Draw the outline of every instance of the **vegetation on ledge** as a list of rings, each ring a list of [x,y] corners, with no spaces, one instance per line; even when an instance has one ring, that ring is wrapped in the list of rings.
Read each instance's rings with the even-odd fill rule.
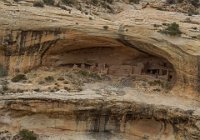
[[[19,134],[19,135],[22,139],[23,140],[37,140],[37,135],[32,131],[26,130],[28,129],[24,129],[20,131]]]
[[[182,34],[181,30],[180,32],[179,24],[178,24],[175,22],[174,22],[170,24],[165,25],[168,26],[164,29],[160,31],[161,33],[168,34],[173,36],[177,36]]]

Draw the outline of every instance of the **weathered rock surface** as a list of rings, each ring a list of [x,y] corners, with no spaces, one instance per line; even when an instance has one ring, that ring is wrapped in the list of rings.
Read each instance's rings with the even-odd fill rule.
[[[155,10],[148,6],[142,8],[142,5],[132,5],[125,3],[117,3],[120,9],[111,13],[106,9],[100,10],[99,14],[86,15],[76,7],[72,6],[70,12],[58,7],[50,6],[45,6],[44,8],[34,7],[28,2],[22,2],[18,3],[9,1],[0,1],[0,63],[8,76],[16,75],[18,73],[25,73],[43,66],[56,68],[62,66],[88,64],[86,65],[106,63],[108,65],[129,65],[134,63],[139,60],[148,59],[155,59],[167,64],[174,73],[172,85],[168,93],[172,98],[163,96],[162,102],[158,102],[159,97],[151,100],[151,96],[140,98],[134,94],[122,101],[123,98],[112,96],[111,97],[96,95],[90,98],[88,90],[82,92],[87,93],[83,98],[76,98],[80,94],[58,96],[53,93],[45,95],[44,93],[17,94],[12,96],[6,94],[0,97],[0,129],[9,131],[15,133],[22,128],[30,129],[39,133],[46,132],[81,132],[104,132],[119,133],[123,135],[128,135],[128,139],[145,139],[178,140],[198,140],[200,136],[199,123],[200,119],[199,104],[199,84],[200,72],[199,68],[200,60],[200,15],[190,16],[183,13]],[[159,31],[165,28],[167,24],[174,22],[178,23],[182,32],[181,36],[173,36],[162,34]],[[176,103],[174,99],[173,95],[187,96],[187,98]]]
[[[13,5],[10,11],[10,7],[1,2],[1,39],[2,49],[1,62],[10,74],[14,74],[17,72],[24,72],[39,66],[43,63],[43,59],[46,54],[48,54],[48,50],[53,50],[54,54],[59,53],[62,51],[91,47],[108,46],[110,47],[117,46],[131,47],[145,53],[166,59],[172,64],[176,72],[176,86],[181,85],[181,87],[192,87],[194,91],[198,91],[199,71],[199,39],[193,37],[199,35],[199,31],[195,32],[189,29],[195,26],[199,29],[199,23],[197,24],[188,23],[182,22],[188,17],[180,13],[172,13],[150,9],[136,10],[126,7],[128,9],[120,13],[112,16],[111,21],[101,19],[95,16],[93,20],[89,20],[87,15],[83,15],[78,11],[76,9],[70,14],[63,10],[57,8],[45,6],[45,9],[18,5]],[[153,25],[158,24],[176,22],[180,24],[184,36],[180,37],[172,37],[158,33]],[[199,22],[199,16],[191,17],[192,20]],[[104,30],[102,26],[108,26],[108,30]],[[127,14],[131,12],[134,14]]]
[[[122,99],[118,99],[122,97],[113,97],[111,96],[106,98],[94,94],[86,97],[88,95],[76,95],[72,96],[59,94],[57,97],[53,97],[53,93],[48,93],[41,95],[25,95],[1,97],[0,107],[1,117],[0,121],[1,125],[0,130],[5,129],[13,133],[17,132],[22,128],[30,129],[40,134],[59,130],[65,133],[76,132],[99,132],[120,133],[125,136],[128,136],[128,140],[133,138],[138,139],[144,138],[165,140],[167,139],[172,140],[174,139],[179,140],[187,139],[194,140],[199,138],[199,133],[198,122],[200,118],[198,113],[195,109],[195,105],[191,105],[191,107],[185,108],[184,106],[178,107],[168,105],[145,103],[141,101],[136,101],[130,100],[132,97]],[[47,97],[51,95],[51,98]]]

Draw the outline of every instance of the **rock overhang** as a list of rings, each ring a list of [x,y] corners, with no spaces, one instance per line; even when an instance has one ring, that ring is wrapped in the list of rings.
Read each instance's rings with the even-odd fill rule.
[[[146,37],[145,36],[141,37],[140,35],[136,36],[126,35],[126,33],[113,32],[113,31],[101,29],[100,33],[100,29],[91,33],[84,30],[74,29],[57,28],[49,30],[39,30],[17,31],[11,31],[8,35],[3,37],[5,43],[9,44],[11,49],[7,47],[5,55],[14,55],[15,57],[24,55],[27,56],[37,56],[37,63],[32,67],[39,66],[42,62],[42,58],[48,50],[58,47],[57,51],[55,53],[63,52],[62,49],[67,50],[74,50],[87,47],[111,47],[115,48],[117,47],[132,48],[140,52],[165,59],[172,64],[177,76],[178,85],[194,86],[194,88],[198,88],[198,57],[189,53],[184,50],[179,46],[165,40],[156,39],[152,36]],[[29,66],[22,67],[22,71],[30,70],[32,66],[29,63]],[[16,71],[13,68],[9,69]],[[7,42],[5,42],[7,38]],[[89,29],[92,30],[92,28]]]

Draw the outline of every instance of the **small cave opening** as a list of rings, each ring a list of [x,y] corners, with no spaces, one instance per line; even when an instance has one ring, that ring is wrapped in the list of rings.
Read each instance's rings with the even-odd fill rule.
[[[175,71],[172,64],[167,60],[161,57],[157,56],[144,52],[138,50],[134,48],[128,47],[114,40],[115,41],[102,38],[94,38],[90,40],[82,37],[83,38],[62,41],[56,44],[56,46],[50,48],[45,54],[42,59],[42,65],[44,66],[58,68],[68,69],[75,70],[77,69],[86,71],[96,73],[100,75],[105,75],[115,79],[125,77],[129,78],[132,77],[134,81],[139,81],[148,82],[152,85],[158,85],[162,87],[167,84],[169,85],[166,87],[171,89],[176,79]]]

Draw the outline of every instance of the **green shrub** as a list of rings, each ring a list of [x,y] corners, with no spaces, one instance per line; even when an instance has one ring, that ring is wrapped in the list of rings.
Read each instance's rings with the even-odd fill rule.
[[[6,76],[6,71],[3,66],[3,65],[0,64],[0,77]]]
[[[65,84],[69,84],[69,82],[67,81],[62,82]]]
[[[155,28],[160,27],[162,26],[158,24],[153,24],[153,25]]]
[[[75,3],[74,0],[62,0],[63,3],[67,5],[73,5]]]
[[[103,27],[104,30],[108,30],[109,26],[106,25],[104,26]]]
[[[197,15],[200,13],[194,8],[190,8],[188,11],[188,16]]]
[[[69,87],[65,86],[64,88],[66,91],[70,91],[71,89]]]
[[[193,5],[193,6],[198,7],[199,5],[199,0],[166,0],[167,5],[168,4],[172,4],[183,3],[185,1],[187,1]]]
[[[82,76],[89,76],[91,74],[89,72],[84,70],[80,70],[79,72],[78,70],[78,74]]]
[[[19,2],[21,0],[14,0],[15,2]]]
[[[161,11],[165,11],[167,10],[161,7],[157,7],[156,9]]]
[[[22,93],[26,90],[20,89],[16,89],[16,91],[14,92],[18,93]]]
[[[175,4],[176,2],[176,0],[166,0],[166,3],[171,4]]]
[[[91,0],[92,4],[94,5],[98,5],[98,0]]]
[[[28,80],[27,79],[26,75],[22,74],[19,74],[17,75],[10,80],[13,82],[19,82],[24,80]]]
[[[129,3],[132,3],[139,4],[140,0],[129,0]]]
[[[44,2],[42,1],[35,1],[33,4],[34,7],[44,7]]]
[[[41,85],[45,83],[44,81],[39,81],[38,84]]]
[[[163,26],[167,26],[171,24],[168,23],[162,23]]]
[[[94,79],[98,80],[102,80],[102,78],[100,77],[101,76],[96,73],[90,73],[90,75],[89,76]]]
[[[34,89],[33,90],[33,91],[38,92],[40,92],[40,89],[38,88]]]
[[[20,131],[19,134],[19,135],[22,139],[23,140],[37,140],[37,136],[33,131],[29,131],[29,130],[24,129]]]
[[[104,0],[107,2],[111,4],[115,1],[113,0]]]
[[[45,76],[45,81],[48,82],[53,82],[54,81],[54,77],[52,76],[47,76],[46,78]]]
[[[79,74],[81,76],[90,78],[98,80],[99,80],[103,79],[96,73],[94,72],[90,72],[83,70],[81,70],[76,73]]]
[[[157,89],[153,89],[153,91],[157,92],[161,92],[161,89],[155,88]]]
[[[2,88],[3,91],[8,91],[9,89],[7,85],[3,85]]]
[[[192,5],[194,5],[196,7],[200,6],[199,5],[199,0],[190,0]]]
[[[163,82],[159,80],[153,80],[155,81],[150,81],[148,82],[150,86],[162,86],[163,88]]]
[[[45,4],[50,5],[54,5],[55,0],[43,0]]]
[[[185,0],[177,0],[177,3],[181,3]]]
[[[178,24],[174,22],[175,23],[168,24],[166,28],[165,29],[160,31],[162,33],[166,34],[173,35],[173,36],[182,34],[182,33],[179,28],[179,25]]]
[[[58,77],[58,79],[56,80],[60,81],[64,81],[66,79],[63,77]]]

